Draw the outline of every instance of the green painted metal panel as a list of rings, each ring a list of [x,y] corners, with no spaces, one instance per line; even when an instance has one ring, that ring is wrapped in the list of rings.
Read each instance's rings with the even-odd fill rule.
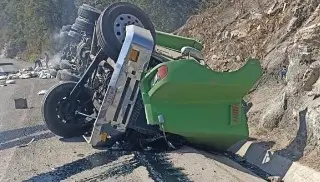
[[[248,137],[248,131],[247,120],[241,102],[243,98],[260,78],[262,74],[262,69],[258,60],[254,59],[249,59],[245,65],[239,70],[232,72],[217,72],[207,68],[192,60],[179,60],[163,63],[157,66],[147,73],[141,82],[142,97],[144,102],[148,124],[156,125],[159,124],[157,116],[162,115],[165,120],[164,126],[165,132],[177,134],[185,137],[191,142],[210,146],[219,149],[225,150],[233,144]],[[159,67],[165,65],[168,69],[168,75],[151,87],[151,81],[156,74]]]
[[[157,31],[156,34],[156,44],[160,46],[164,47],[178,51],[180,51],[183,47],[188,46],[192,47],[200,51],[202,51],[203,47],[203,44],[193,39],[175,35],[159,31]]]

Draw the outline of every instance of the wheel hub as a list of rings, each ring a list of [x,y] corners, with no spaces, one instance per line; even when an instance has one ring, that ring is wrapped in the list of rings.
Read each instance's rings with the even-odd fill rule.
[[[123,43],[125,39],[126,33],[126,26],[131,25],[135,25],[144,28],[144,27],[140,20],[136,17],[130,14],[121,14],[115,19],[114,26],[114,33],[120,43]]]
[[[59,118],[64,122],[66,123],[81,124],[85,124],[86,122],[85,117],[81,115],[76,114],[76,111],[77,111],[81,112],[79,113],[84,113],[90,115],[90,113],[88,110],[87,105],[87,101],[77,100],[75,104],[77,106],[75,111],[71,111],[70,109],[71,103],[72,102],[65,97],[59,102],[56,109],[58,117]]]

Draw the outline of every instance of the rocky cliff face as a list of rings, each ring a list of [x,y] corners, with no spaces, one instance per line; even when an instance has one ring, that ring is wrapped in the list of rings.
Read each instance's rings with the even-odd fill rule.
[[[224,0],[217,6],[189,19],[186,25],[176,31],[177,34],[194,37],[204,42],[205,46],[204,52],[207,62],[213,69],[223,71],[230,71],[240,68],[248,57],[255,57],[261,59],[261,64],[265,71],[264,75],[257,87],[248,97],[248,101],[253,104],[248,113],[250,132],[251,137],[260,140],[262,144],[293,160],[299,160],[312,167],[320,169],[320,157],[318,157],[320,138],[320,49],[320,0],[279,0],[271,1],[265,0],[259,1],[248,0],[234,1]],[[280,79],[279,72],[283,67],[287,70],[285,79]]]

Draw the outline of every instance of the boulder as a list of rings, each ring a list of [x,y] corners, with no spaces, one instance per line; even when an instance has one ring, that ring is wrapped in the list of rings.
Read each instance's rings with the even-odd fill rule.
[[[308,111],[306,115],[306,119],[308,131],[308,137],[310,141],[310,142],[314,143],[313,142],[318,145],[320,144],[320,121],[319,123],[320,117],[320,105],[318,104],[314,104],[314,105],[308,108]]]
[[[313,85],[316,83],[319,78],[320,74],[319,69],[309,69],[304,73],[303,78],[303,90],[307,91],[311,91],[313,89]]]
[[[285,92],[282,96],[275,98],[268,106],[264,111],[264,113],[262,113],[262,119],[261,117],[260,127],[267,130],[271,130],[277,127],[283,116],[285,111],[285,105],[286,95]]]

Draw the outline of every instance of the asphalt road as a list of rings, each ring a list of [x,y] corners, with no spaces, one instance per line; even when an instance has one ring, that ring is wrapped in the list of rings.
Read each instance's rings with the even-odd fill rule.
[[[26,80],[17,80],[17,84],[0,87],[0,182],[15,181],[33,181],[37,182],[58,181],[140,181],[198,181],[202,182],[213,181],[217,182],[224,181],[233,182],[242,181],[246,182],[257,181],[264,181],[252,173],[231,160],[222,156],[214,155],[199,151],[189,147],[185,147],[177,151],[167,153],[129,152],[96,150],[82,140],[82,138],[64,139],[56,136],[47,130],[42,121],[40,110],[42,96],[37,95],[38,91],[47,89],[57,82],[53,79],[49,80],[33,79]],[[19,110],[15,109],[14,104],[14,98],[27,98],[29,109]],[[0,62],[14,62],[18,69],[29,64],[23,64],[15,61],[0,59]],[[26,146],[30,141],[33,141]]]

